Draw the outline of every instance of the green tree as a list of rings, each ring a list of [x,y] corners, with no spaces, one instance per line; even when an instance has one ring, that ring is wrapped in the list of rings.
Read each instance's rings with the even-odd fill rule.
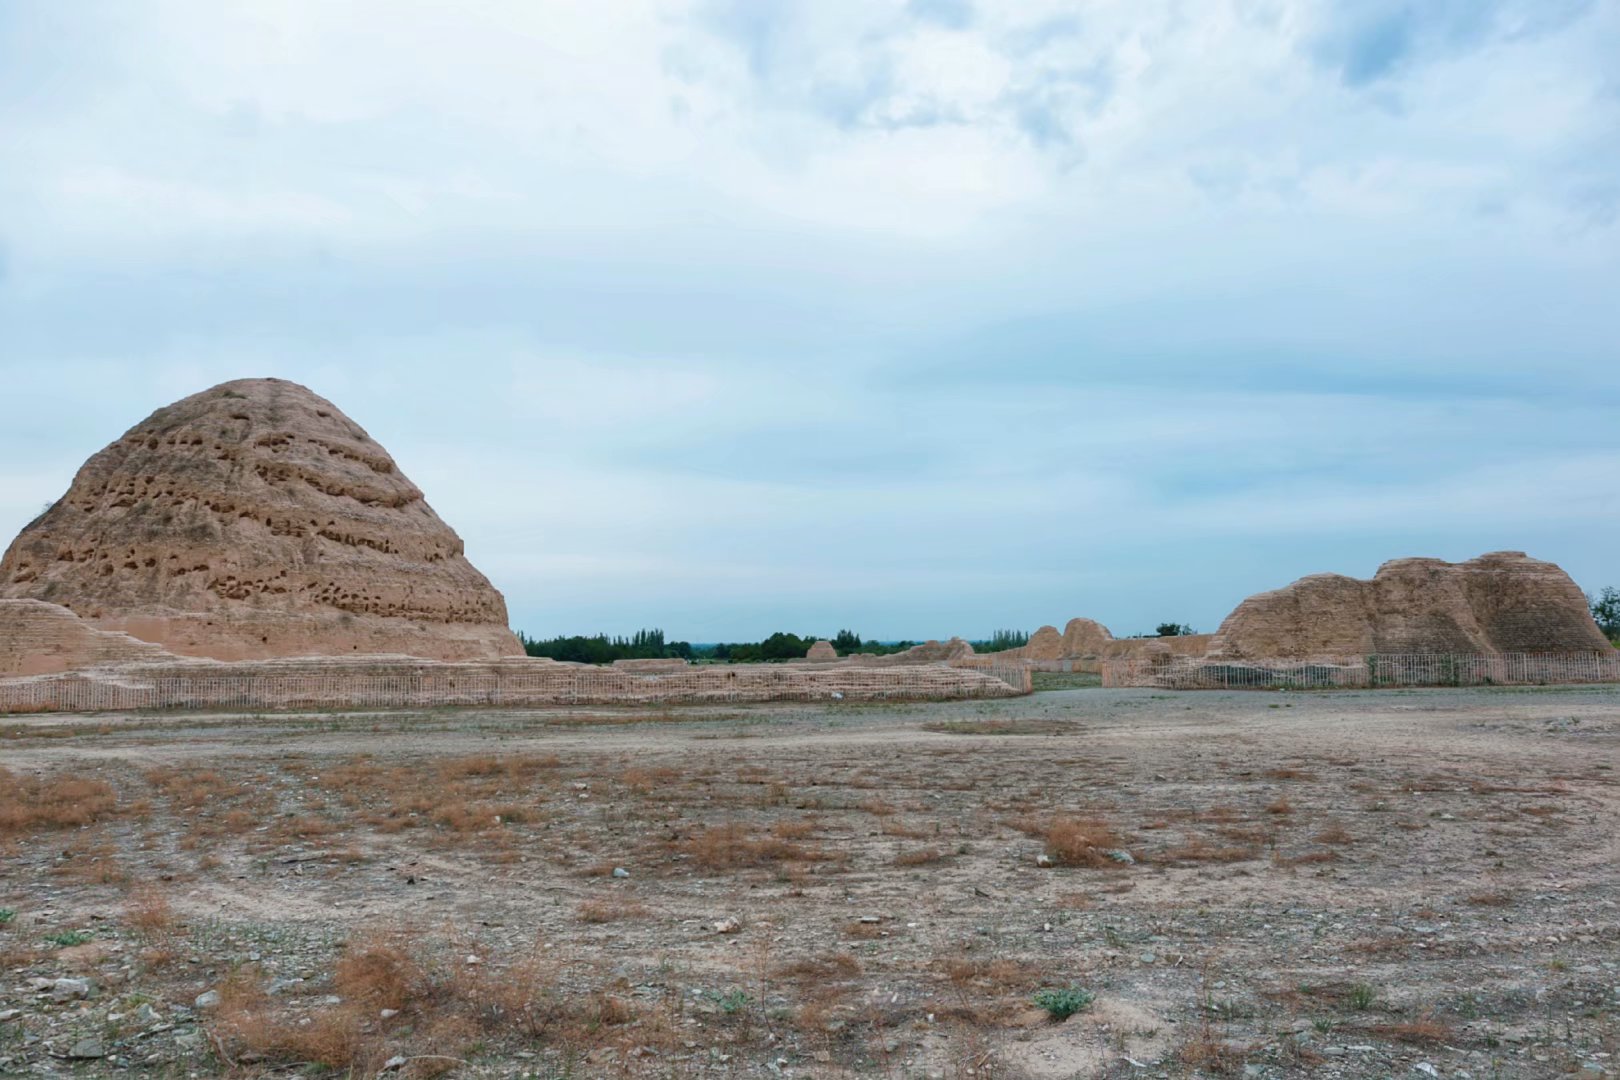
[[[1003,629],[995,631],[988,640],[973,642],[974,650],[981,653],[999,652],[1021,647],[1027,644],[1029,640],[1029,633],[1021,631]]]
[[[759,644],[759,660],[777,660],[800,659],[806,656],[815,639],[802,638],[795,634],[784,632],[775,632]]]
[[[527,655],[569,662],[608,664],[620,659],[658,659],[672,657],[690,658],[693,650],[688,642],[666,643],[664,631],[657,629],[639,631],[629,637],[610,637],[606,634],[562,636],[550,639],[532,639],[519,630],[517,635]]]
[[[831,641],[836,651],[841,655],[848,655],[861,650],[862,640],[858,634],[850,630],[840,629]]]
[[[1595,621],[1604,634],[1611,640],[1620,640],[1620,590],[1612,586],[1605,586],[1596,598],[1588,596],[1591,612]]]

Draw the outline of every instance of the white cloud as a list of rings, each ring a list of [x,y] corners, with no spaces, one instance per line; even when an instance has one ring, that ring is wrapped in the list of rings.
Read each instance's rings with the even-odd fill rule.
[[[1162,551],[1258,548],[1276,535],[1314,546],[1352,533],[1382,545],[1566,531],[1574,557],[1595,574],[1609,509],[1615,367],[1620,98],[1609,74],[1620,14],[1605,4],[1543,20],[1519,0],[1434,7],[1432,23],[1380,39],[1339,6],[1310,0],[991,2],[933,10],[894,2],[430,3],[169,0],[136,8],[90,2],[0,14],[0,142],[14,150],[0,174],[0,363],[23,418],[0,436],[0,462],[50,462],[1,476],[0,525],[20,526],[81,459],[158,404],[227,378],[270,373],[309,382],[387,444],[538,628],[562,630],[593,602],[626,613],[643,597],[768,622],[766,611],[891,603],[920,619],[958,603],[989,627],[1072,589],[1138,588],[1185,571]],[[1368,7],[1372,24],[1420,5]]]

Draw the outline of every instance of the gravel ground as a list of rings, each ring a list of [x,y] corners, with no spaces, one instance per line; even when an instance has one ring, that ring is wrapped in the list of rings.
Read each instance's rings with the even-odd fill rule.
[[[990,702],[669,710],[11,717],[0,728],[0,1072],[13,1074],[611,1076],[1602,1077],[1620,1074],[1619,687],[1310,693],[1184,693],[1076,688]],[[1075,988],[1090,1003],[1060,1023],[1035,1003],[1038,995]],[[399,986],[356,969],[403,955]]]

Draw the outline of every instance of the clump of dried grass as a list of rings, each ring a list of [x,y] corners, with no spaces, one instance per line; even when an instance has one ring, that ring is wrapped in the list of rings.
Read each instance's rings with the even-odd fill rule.
[[[41,777],[18,774],[8,769],[0,768],[0,790],[8,793],[0,802],[0,835],[29,832],[45,829],[82,827],[111,816],[117,808],[117,795],[111,785],[100,779],[68,775]]]
[[[144,886],[135,890],[126,908],[125,922],[132,928],[149,937],[166,933],[173,928],[173,916],[171,907],[166,896],[151,886]]]
[[[930,847],[909,851],[901,852],[895,855],[893,862],[895,866],[909,868],[936,864],[945,860],[949,857],[947,853],[937,848]]]
[[[645,918],[650,911],[643,905],[634,901],[620,899],[589,899],[580,903],[576,910],[579,920],[588,924],[600,924]]]
[[[1259,850],[1251,845],[1216,844],[1204,837],[1194,836],[1186,839],[1182,843],[1163,852],[1161,858],[1167,862],[1186,863],[1202,862],[1225,863],[1245,861],[1259,856]]]
[[[728,823],[703,829],[680,844],[680,849],[702,867],[713,870],[724,870],[794,861],[799,862],[823,861],[829,857],[823,850],[802,845],[775,835],[759,836],[740,823]]]
[[[1453,1041],[1456,1033],[1450,1025],[1434,1017],[1432,1013],[1426,1013],[1413,1020],[1386,1024],[1369,1025],[1366,1029],[1370,1034],[1413,1045],[1437,1045]]]
[[[219,985],[221,1000],[208,1034],[226,1064],[248,1057],[273,1065],[312,1065],[353,1075],[374,1075],[390,1055],[401,1054],[437,1071],[458,1061],[479,1042],[514,1037],[561,1047],[592,1047],[612,1037],[611,1031],[637,1022],[636,1009],[604,986],[580,992],[564,992],[559,965],[536,952],[505,965],[467,963],[466,943],[423,945],[398,932],[379,934],[351,943],[334,966],[331,983],[343,1002],[308,1013],[296,1000],[270,997],[256,968],[238,969]]]
[[[1099,818],[1085,818],[1070,816],[1060,816],[1053,819],[1045,829],[1046,853],[1061,865],[1097,867],[1115,865],[1108,853],[1121,847],[1120,839],[1110,824]]]

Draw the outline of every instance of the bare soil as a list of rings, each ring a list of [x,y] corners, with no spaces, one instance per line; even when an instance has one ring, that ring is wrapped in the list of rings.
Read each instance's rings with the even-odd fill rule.
[[[37,717],[0,721],[0,1074],[183,1075],[1128,1077],[1259,1076],[1599,1077],[1620,1074],[1620,686],[1289,694],[1060,689],[1012,700],[907,705],[751,706],[725,709]],[[1095,998],[1062,1022],[1034,1003],[1071,988]]]

